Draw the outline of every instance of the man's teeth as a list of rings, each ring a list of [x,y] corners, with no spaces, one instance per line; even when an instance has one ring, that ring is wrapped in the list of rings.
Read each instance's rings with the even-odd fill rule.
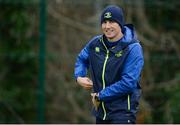
[[[106,30],[106,32],[113,32],[113,30]]]

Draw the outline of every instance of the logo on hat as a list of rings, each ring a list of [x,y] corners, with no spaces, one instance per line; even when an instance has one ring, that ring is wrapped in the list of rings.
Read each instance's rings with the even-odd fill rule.
[[[104,14],[104,18],[111,18],[112,16],[111,12],[107,12]]]

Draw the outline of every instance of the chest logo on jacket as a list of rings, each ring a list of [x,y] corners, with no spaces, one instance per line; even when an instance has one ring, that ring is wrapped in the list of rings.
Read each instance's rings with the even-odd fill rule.
[[[123,50],[120,51],[115,54],[116,57],[121,57],[123,53]]]
[[[95,52],[100,52],[100,48],[99,47],[95,47]]]

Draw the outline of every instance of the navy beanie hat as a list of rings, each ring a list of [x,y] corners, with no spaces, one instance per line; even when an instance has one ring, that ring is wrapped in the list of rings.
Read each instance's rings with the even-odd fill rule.
[[[117,22],[120,26],[122,31],[124,31],[124,24],[125,24],[123,11],[122,8],[119,7],[115,5],[110,5],[106,7],[103,11],[101,15],[101,24],[106,20],[111,20]]]

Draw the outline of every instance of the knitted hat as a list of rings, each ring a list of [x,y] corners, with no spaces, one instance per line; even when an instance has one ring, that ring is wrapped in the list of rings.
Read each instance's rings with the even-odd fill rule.
[[[119,7],[115,5],[110,5],[106,7],[103,11],[101,15],[101,24],[106,20],[111,20],[117,22],[120,26],[123,32],[124,28],[124,24],[125,24],[123,12],[122,8]]]

